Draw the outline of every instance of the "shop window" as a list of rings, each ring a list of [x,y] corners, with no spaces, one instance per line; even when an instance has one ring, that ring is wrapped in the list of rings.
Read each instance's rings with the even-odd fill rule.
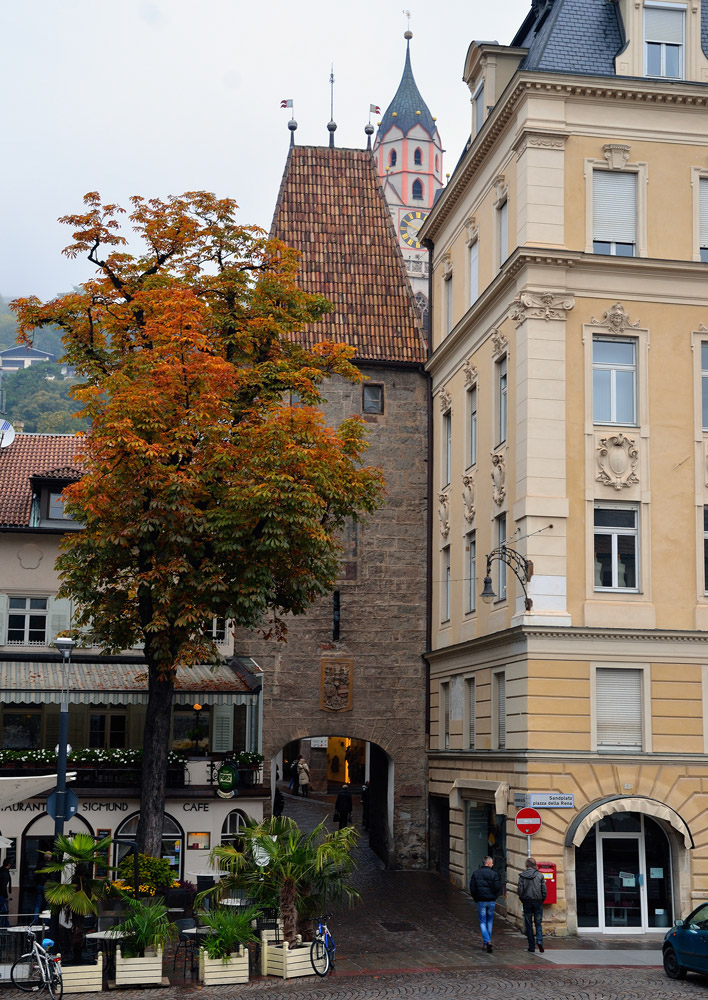
[[[243,832],[248,822],[248,818],[245,813],[237,809],[228,813],[222,826],[221,835],[221,844],[237,847],[243,835]]]
[[[180,879],[183,873],[183,862],[184,834],[178,823],[168,814],[164,812],[162,835],[159,856],[169,861],[174,877]],[[136,838],[139,819],[139,813],[135,813],[129,817],[117,828],[114,840],[114,862],[116,866],[130,853],[131,849],[129,842],[134,842]]]

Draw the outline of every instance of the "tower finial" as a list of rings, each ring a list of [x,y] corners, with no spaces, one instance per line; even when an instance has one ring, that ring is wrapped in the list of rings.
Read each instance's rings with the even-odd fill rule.
[[[407,19],[407,29],[404,34],[404,37],[408,43],[413,36],[410,29],[411,11],[404,8],[403,12]]]
[[[331,66],[331,70],[329,79],[331,91],[331,116],[327,128],[330,134],[329,147],[334,149],[334,133],[337,128],[336,122],[334,120],[333,108],[334,92],[334,85],[335,79],[333,69],[333,63]]]

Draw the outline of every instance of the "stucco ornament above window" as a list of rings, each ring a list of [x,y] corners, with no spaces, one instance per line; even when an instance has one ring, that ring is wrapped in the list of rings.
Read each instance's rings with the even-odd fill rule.
[[[608,143],[603,146],[603,154],[610,168],[610,169],[619,170],[624,168],[628,161],[631,147],[625,144],[612,143]]]
[[[469,360],[464,363],[463,368],[465,383],[466,387],[472,387],[478,382],[478,370]]]
[[[469,216],[465,223],[466,231],[467,234],[466,239],[467,246],[472,245],[477,240],[479,231],[476,219],[474,216]]]
[[[508,348],[508,341],[502,332],[495,328],[491,332],[492,345],[494,358],[504,354]]]
[[[638,328],[640,324],[639,320],[633,323],[629,321],[629,316],[620,302],[617,302],[603,314],[602,321],[591,317],[591,325],[606,328],[612,332],[617,334],[621,334],[627,329],[634,329]]]
[[[453,268],[452,259],[450,253],[446,253],[442,259],[442,276],[445,281],[452,277],[453,272]]]
[[[639,478],[636,471],[639,460],[639,453],[635,440],[627,437],[621,433],[617,435],[600,438],[596,448],[596,456],[598,468],[596,480],[619,491],[639,483]]]
[[[462,494],[464,517],[470,523],[474,522],[476,511],[475,500],[476,486],[474,473],[467,473],[462,476],[463,488]]]
[[[506,496],[505,480],[506,476],[505,461],[504,454],[499,452],[494,452],[491,454],[492,464],[492,469],[491,474],[493,499],[497,506],[501,506]]]
[[[497,207],[507,199],[509,188],[509,186],[504,175],[498,175],[494,181],[495,193],[496,191],[495,207]]]
[[[444,539],[448,537],[450,529],[449,510],[449,497],[447,493],[439,493],[439,508],[440,530],[441,535]]]
[[[444,413],[452,412],[452,398],[447,389],[444,386],[440,391],[439,397],[441,410]]]
[[[523,292],[519,293],[513,301],[511,316],[517,326],[521,326],[527,319],[541,319],[547,322],[551,320],[565,320],[567,312],[575,307],[575,299],[571,296],[548,291],[539,293]]]

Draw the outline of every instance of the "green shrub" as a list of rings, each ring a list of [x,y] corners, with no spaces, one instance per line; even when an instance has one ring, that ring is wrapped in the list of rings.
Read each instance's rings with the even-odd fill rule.
[[[220,907],[214,910],[199,912],[201,923],[210,928],[211,933],[203,938],[203,946],[210,959],[220,959],[226,964],[231,954],[237,951],[238,947],[257,940],[257,935],[251,924],[260,914],[259,908],[253,907],[244,909],[233,907]]]
[[[156,890],[166,889],[171,887],[174,881],[174,877],[168,861],[160,858],[155,858],[139,853],[138,858],[139,884],[141,888],[146,886],[151,895]],[[128,854],[118,865],[117,874],[119,880],[132,886],[134,875],[134,859],[132,854]]]

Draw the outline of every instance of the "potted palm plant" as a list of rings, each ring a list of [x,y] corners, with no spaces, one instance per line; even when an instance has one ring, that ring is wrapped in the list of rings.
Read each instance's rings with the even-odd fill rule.
[[[213,910],[200,912],[199,916],[202,924],[210,929],[210,933],[204,937],[199,959],[199,979],[205,985],[222,985],[247,982],[249,973],[249,955],[246,945],[258,939],[252,925],[260,913],[257,907],[240,908],[230,907],[222,907]]]
[[[142,900],[125,896],[126,915],[123,921],[114,928],[120,939],[116,949],[116,986],[139,985],[158,985],[162,983],[162,959],[165,945],[177,936],[177,929],[169,920],[168,909],[161,899]]]
[[[346,897],[351,904],[359,898],[359,893],[347,880],[356,865],[350,853],[357,835],[353,826],[329,833],[322,822],[308,835],[289,817],[271,817],[259,823],[252,821],[240,832],[240,846],[222,845],[212,850],[212,860],[224,872],[218,883],[209,893],[217,898],[232,890],[241,891],[262,902],[268,898],[277,899],[283,931],[283,944],[275,944],[264,938],[261,951],[261,972],[286,978],[313,974],[309,956],[313,931],[312,918],[323,911],[330,902],[338,902]]]
[[[44,885],[45,900],[52,911],[64,910],[70,921],[71,946],[69,951],[63,946],[64,963],[63,976],[65,992],[79,992],[98,991],[102,990],[103,964],[103,955],[99,954],[96,960],[90,963],[82,963],[85,940],[85,919],[98,913],[99,904],[106,896],[109,887],[108,880],[94,877],[94,871],[104,865],[111,840],[110,836],[97,841],[90,834],[79,833],[71,835],[60,835],[56,838],[53,857],[40,871],[44,874],[58,876],[58,880],[48,879]]]

